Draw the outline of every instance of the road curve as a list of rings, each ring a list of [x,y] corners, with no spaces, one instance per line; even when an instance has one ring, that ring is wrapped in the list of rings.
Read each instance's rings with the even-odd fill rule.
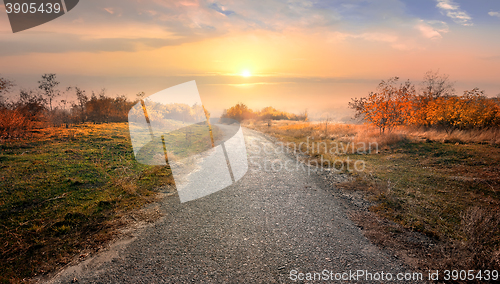
[[[70,283],[76,279],[80,283],[277,283],[292,283],[298,272],[306,273],[321,272],[325,269],[329,272],[338,273],[361,270],[373,273],[380,272],[396,274],[407,270],[400,262],[371,244],[348,218],[341,200],[331,194],[336,190],[323,185],[315,173],[300,165],[290,156],[281,152],[278,146],[259,133],[248,129],[244,129],[250,168],[242,179],[229,187],[203,198],[180,204],[177,196],[168,197],[160,204],[166,215],[151,225],[133,231],[133,237],[116,242],[108,250],[74,266],[67,268],[47,282],[52,283]],[[363,277],[356,280],[350,279],[344,283],[363,283]],[[372,283],[386,283],[391,281],[368,281]]]

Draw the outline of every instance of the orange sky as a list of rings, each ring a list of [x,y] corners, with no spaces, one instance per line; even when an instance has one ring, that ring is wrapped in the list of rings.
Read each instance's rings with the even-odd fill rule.
[[[308,109],[312,114],[339,108],[345,108],[351,97],[363,96],[374,90],[380,80],[395,76],[418,82],[428,70],[439,70],[455,81],[458,93],[477,86],[493,96],[500,93],[500,40],[497,36],[500,30],[500,18],[496,13],[500,7],[487,1],[474,5],[466,1],[436,0],[422,1],[419,7],[414,2],[393,0],[356,2],[348,1],[152,1],[83,1],[65,16],[48,23],[13,35],[4,9],[0,14],[0,74],[16,81],[17,85],[34,88],[41,74],[51,72],[57,74],[63,86],[78,85],[90,91],[106,87],[110,96],[118,93],[132,95],[140,91],[152,93],[179,83],[196,79],[204,104],[215,113],[240,101],[255,109],[270,105],[290,111],[298,112]],[[246,70],[253,75],[247,78],[240,75]]]

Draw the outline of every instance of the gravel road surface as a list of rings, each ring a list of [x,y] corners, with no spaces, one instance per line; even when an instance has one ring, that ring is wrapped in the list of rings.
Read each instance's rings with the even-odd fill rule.
[[[102,252],[74,266],[69,267],[47,282],[55,283],[135,283],[310,283],[315,281],[300,281],[298,273],[333,272],[329,277],[358,270],[364,270],[371,273],[391,273],[394,280],[398,272],[410,272],[403,264],[369,242],[347,216],[348,209],[341,199],[335,197],[335,189],[323,182],[316,172],[300,164],[291,156],[280,151],[280,147],[260,133],[248,129],[244,130],[250,168],[243,178],[229,187],[205,197],[181,204],[177,195],[167,197],[159,205],[165,216],[151,224],[134,230]],[[350,278],[346,281],[332,281],[347,283],[392,283],[389,281],[364,281],[363,277],[356,279]],[[411,281],[392,281],[396,283],[407,283]],[[326,283],[330,281],[316,281]]]

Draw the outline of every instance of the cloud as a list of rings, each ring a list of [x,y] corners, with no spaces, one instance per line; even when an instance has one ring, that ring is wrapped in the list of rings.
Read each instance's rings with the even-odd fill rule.
[[[206,0],[189,0],[175,1],[153,0],[149,1],[127,0],[89,0],[81,2],[76,9],[66,16],[16,36],[0,37],[0,54],[4,56],[31,53],[75,52],[82,51],[94,52],[105,51],[134,51],[141,48],[154,48],[171,45],[175,45],[233,34],[263,30],[280,33],[286,30],[312,30],[318,27],[330,27],[339,23],[340,17],[333,7],[316,7],[312,1],[289,1],[269,0],[263,5],[262,1]],[[43,44],[38,44],[31,39],[44,37]],[[0,25],[0,32],[11,32],[5,25]],[[141,31],[137,32],[137,27],[141,27]],[[70,32],[71,40],[67,36]]]
[[[417,27],[425,37],[433,39],[434,38],[442,38],[441,34],[435,30],[431,27],[425,24],[421,24],[417,26]]]
[[[305,0],[273,0],[259,1],[213,0],[188,0],[176,1],[154,0],[149,1],[127,0],[87,0],[80,3],[77,9],[67,16],[14,37],[0,37],[0,55],[34,53],[73,52],[86,51],[90,52],[109,51],[135,51],[139,49],[151,49],[226,36],[265,31],[278,34],[330,34],[338,32],[346,39],[364,40],[370,42],[381,42],[398,49],[409,48],[413,45],[409,39],[416,36],[426,39],[438,39],[445,31],[430,22],[422,22],[417,18],[408,16],[404,6],[400,0],[365,0],[361,1],[335,0],[315,1]],[[440,6],[450,9],[459,9],[453,2],[443,1]],[[43,44],[36,44],[35,40],[44,37]],[[419,24],[416,31],[415,24]]]
[[[359,33],[353,32],[348,32],[336,31],[328,33],[328,39],[331,41],[363,40],[368,42],[381,43],[386,44],[394,49],[403,51],[414,50],[423,50],[436,41],[442,39],[444,34],[449,33],[449,27],[445,22],[435,20],[425,21],[421,19],[412,19],[407,21],[408,23],[401,24],[393,28],[379,28]]]
[[[491,16],[500,18],[500,12],[492,11],[491,11],[487,14]]]
[[[421,33],[424,37],[431,39],[437,39],[442,38],[442,34],[446,33],[449,31],[446,23],[441,21],[426,21],[421,20],[416,26],[416,27]]]
[[[141,49],[148,48],[152,49],[159,48],[166,46],[173,46],[196,40],[196,38],[185,39],[153,38],[126,38],[122,37],[108,38],[86,38],[72,34],[62,34],[52,35],[43,33],[41,34],[32,34],[28,37],[19,37],[16,41],[12,41],[0,39],[0,45],[3,47],[0,50],[0,56],[6,56],[19,55],[31,53],[52,53],[79,52],[109,52],[118,51],[133,52]],[[44,40],[49,36],[51,37],[51,41]]]
[[[110,14],[114,14],[116,12],[112,9],[114,8],[104,8],[104,10]]]
[[[334,40],[338,40],[343,41],[349,39],[361,39],[366,41],[375,42],[394,43],[398,41],[398,36],[394,34],[379,32],[368,32],[359,34],[351,33],[336,32],[332,33],[330,38]]]
[[[398,41],[398,36],[391,34],[376,32],[372,33],[364,33],[354,37],[365,39],[363,40],[380,42],[394,43]]]
[[[413,33],[404,32],[398,33],[394,31],[388,31],[384,32],[367,32],[359,34],[337,32],[331,33],[329,39],[332,41],[362,40],[369,42],[386,44],[392,48],[398,50],[406,51],[411,50],[420,49],[424,48],[415,40],[415,37]]]
[[[214,2],[215,3],[211,3],[213,4],[208,5],[209,8],[214,10],[218,12],[227,16],[229,16],[233,14],[235,14],[235,12],[230,10],[226,10],[223,6],[218,6],[220,5]]]
[[[438,2],[437,7],[442,9],[445,10],[456,10],[460,7],[458,5],[454,3],[450,0],[438,0]]]
[[[473,25],[472,21],[472,17],[465,12],[466,11],[461,10],[459,5],[452,0],[435,0],[437,1],[437,5],[435,6],[440,9],[442,14],[447,16],[452,19],[456,23],[460,24],[464,26],[471,26]]]

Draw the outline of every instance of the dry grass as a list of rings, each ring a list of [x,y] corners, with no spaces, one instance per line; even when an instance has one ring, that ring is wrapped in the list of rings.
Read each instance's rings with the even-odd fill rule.
[[[442,241],[430,238],[416,232],[408,230],[399,224],[387,220],[371,212],[358,211],[351,214],[351,219],[357,224],[363,228],[364,235],[377,245],[389,251],[395,256],[425,275],[430,270],[439,270],[441,283],[481,283],[488,282],[481,279],[462,281],[452,279],[444,282],[443,271],[448,270],[474,270],[477,276],[480,269],[484,278],[484,270],[498,270],[500,266],[500,251],[491,248],[496,246],[492,242],[498,242],[498,223],[499,219],[498,212],[493,212],[476,207],[471,207],[462,217],[463,230],[470,230],[466,241]]]
[[[377,130],[369,127],[360,127],[356,134],[353,138],[353,142],[358,143],[362,143],[366,144],[373,143],[377,143],[378,147],[381,148],[388,146],[394,145],[408,139],[406,135],[402,133],[398,132],[393,132],[382,134]]]
[[[496,144],[500,144],[500,129],[496,128],[485,129],[479,130],[456,130],[450,133],[443,130],[431,129],[415,129],[410,128],[398,130],[399,132],[409,136],[418,138],[427,139],[433,141],[441,142],[446,143],[475,143]]]
[[[466,210],[462,217],[462,228],[465,235],[466,239],[462,246],[459,257],[453,257],[454,261],[459,260],[462,267],[473,267],[474,269],[489,270],[500,268],[500,212],[489,210],[474,206]]]
[[[398,128],[391,132],[383,134],[376,128],[366,125],[359,125],[336,123],[329,123],[326,128],[325,122],[302,122],[283,120],[272,122],[271,127],[264,121],[249,120],[242,122],[244,126],[266,133],[297,138],[306,137],[312,137],[316,139],[322,139],[339,140],[359,142],[377,142],[381,147],[392,145],[407,139],[426,140],[445,143],[468,143],[491,144],[500,144],[500,129],[496,128],[469,130],[456,130],[450,133],[444,130],[403,127]]]
[[[282,120],[273,122],[270,128],[267,123],[268,122],[251,120],[252,121],[244,121],[243,125],[250,128],[272,135],[279,138],[284,141],[289,141],[296,142],[309,137],[312,141],[320,143],[326,142],[328,145],[332,141],[342,144],[347,153],[352,154],[359,151],[377,153],[380,148],[396,144],[407,139],[407,135],[400,132],[396,132],[381,134],[378,129],[365,125],[359,125],[335,123],[330,123],[327,125],[323,122],[301,122]],[[320,154],[328,154],[324,151],[320,151]],[[324,146],[319,149],[323,150]]]

